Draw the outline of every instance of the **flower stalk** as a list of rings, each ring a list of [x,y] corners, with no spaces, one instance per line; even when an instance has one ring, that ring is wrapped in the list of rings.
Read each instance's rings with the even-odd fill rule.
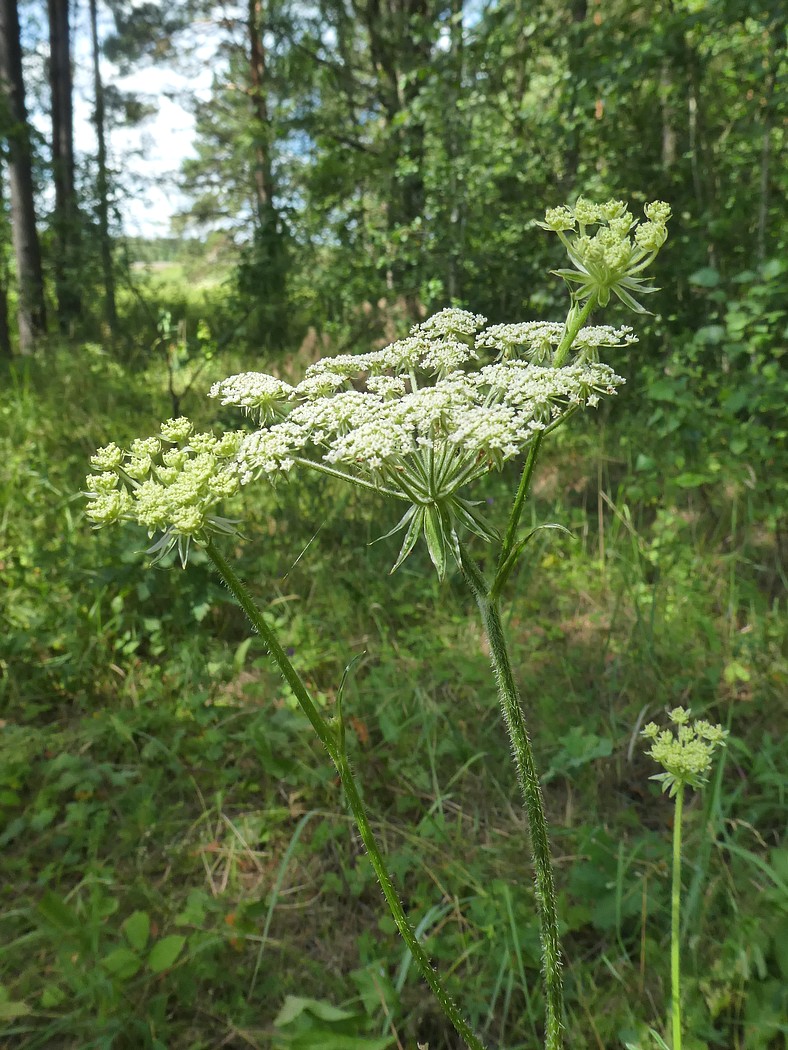
[[[484,1044],[475,1034],[444,986],[417,937],[405,913],[385,864],[352,773],[344,746],[344,734],[340,711],[338,731],[320,714],[300,676],[246,588],[213,540],[207,539],[205,549],[220,576],[261,638],[336,767],[348,803],[387,904],[399,932],[422,975],[449,1021],[463,1040],[468,1050],[484,1050]]]
[[[681,894],[681,841],[684,787],[681,782],[675,796],[673,843],[671,910],[671,993],[672,1015],[672,1050],[682,1050],[681,999],[680,936]]]
[[[557,903],[545,808],[532,747],[510,661],[497,598],[491,596],[486,579],[465,548],[461,547],[463,575],[476,600],[490,648],[490,657],[497,684],[502,714],[514,755],[518,782],[525,806],[529,829],[537,905],[539,914],[546,1007],[545,1050],[559,1050],[563,1045],[563,994],[561,972],[562,965],[558,923]]]
[[[713,725],[705,720],[690,720],[690,710],[678,707],[669,712],[672,729],[661,730],[653,721],[643,729],[641,735],[652,743],[647,752],[662,768],[664,772],[651,776],[674,801],[674,814],[671,903],[671,1013],[673,1050],[681,1050],[682,1042],[680,942],[681,938],[681,851],[684,790],[688,786],[700,791],[708,779],[716,750],[724,746],[728,733],[720,724]]]

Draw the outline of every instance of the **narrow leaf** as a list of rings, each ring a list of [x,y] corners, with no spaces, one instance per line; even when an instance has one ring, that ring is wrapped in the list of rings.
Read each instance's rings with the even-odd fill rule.
[[[372,543],[376,543],[391,537],[406,527],[412,518],[414,514],[418,509],[415,505],[411,505],[397,524],[388,532],[372,541]]]
[[[396,571],[412,551],[419,537],[423,525],[426,507],[411,507],[414,513],[409,525],[398,557],[394,565],[390,571],[392,573]]]
[[[446,568],[446,548],[447,544],[439,511],[435,505],[431,504],[426,509],[426,513],[424,517],[424,534],[431,559],[436,569],[439,579],[444,580]]]

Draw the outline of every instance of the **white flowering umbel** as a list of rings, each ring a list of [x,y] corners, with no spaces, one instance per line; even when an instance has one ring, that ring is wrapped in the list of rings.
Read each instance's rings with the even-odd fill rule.
[[[553,367],[550,352],[540,352],[540,364],[532,363],[534,345],[558,346],[564,326],[499,325],[482,331],[486,318],[456,309],[447,309],[412,329],[409,336],[376,352],[323,359],[308,369],[303,381],[294,388],[275,387],[272,377],[247,372],[215,384],[210,395],[251,412],[264,411],[272,421],[243,439],[238,455],[239,478],[245,484],[261,476],[290,471],[295,465],[317,467],[399,498],[410,505],[391,534],[404,530],[404,540],[394,568],[402,564],[422,534],[439,575],[444,575],[449,557],[460,563],[458,530],[463,528],[489,541],[495,535],[463,491],[483,474],[522,454],[536,434],[558,426],[570,410],[598,403],[601,396],[614,393],[623,380],[595,358],[599,346],[626,346],[634,340],[630,330],[596,327],[578,332],[574,362],[558,369]],[[271,393],[281,391],[276,416],[271,414]]]

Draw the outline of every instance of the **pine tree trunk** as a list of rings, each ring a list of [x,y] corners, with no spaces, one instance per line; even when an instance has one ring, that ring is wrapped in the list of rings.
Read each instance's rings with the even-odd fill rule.
[[[97,205],[96,209],[99,231],[100,251],[105,297],[104,311],[106,324],[111,336],[117,332],[117,317],[112,249],[109,228],[109,182],[107,166],[106,127],[104,89],[100,69],[100,55],[97,25],[97,0],[90,0],[89,5],[93,61],[94,93],[94,122],[97,138]]]
[[[8,157],[12,238],[17,269],[19,350],[24,354],[31,353],[46,333],[46,317],[40,248],[36,225],[30,139],[25,100],[17,0],[0,0],[0,102],[4,111],[0,113],[8,143]]]
[[[254,174],[257,217],[260,229],[264,231],[269,224],[272,204],[272,178],[270,156],[270,122],[268,113],[266,93],[266,59],[263,40],[262,10],[260,0],[248,0],[247,26],[249,43],[251,94],[254,117],[255,169]]]
[[[54,224],[57,246],[54,264],[58,306],[58,320],[61,331],[67,332],[80,312],[80,302],[78,270],[79,254],[78,248],[79,226],[74,181],[73,102],[69,14],[69,0],[48,0],[50,51],[49,73],[51,98],[53,182],[55,187],[55,205]]]
[[[8,313],[8,300],[9,278],[7,259],[7,255],[5,203],[4,166],[0,157],[0,358],[10,358],[12,354],[10,331]]]

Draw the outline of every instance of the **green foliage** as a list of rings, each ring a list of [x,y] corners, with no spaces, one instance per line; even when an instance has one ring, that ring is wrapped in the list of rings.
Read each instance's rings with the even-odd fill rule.
[[[167,372],[126,373],[97,350],[84,348],[79,372],[71,354],[13,369],[2,391],[2,579],[0,825],[5,871],[0,1007],[2,1037],[20,1047],[207,1047],[240,1031],[255,1045],[288,1047],[353,1036],[369,1045],[454,1046],[380,908],[379,891],[341,812],[338,788],[259,644],[198,556],[187,574],[156,569],[141,575],[145,535],[92,535],[73,497],[93,447],[150,425],[168,411]],[[685,818],[685,1015],[697,1047],[776,1050],[784,1039],[785,933],[778,919],[786,899],[784,696],[788,681],[782,614],[750,553],[763,526],[742,516],[735,544],[716,548],[687,488],[674,487],[657,514],[638,496],[639,479],[615,479],[616,463],[602,462],[602,529],[589,529],[584,478],[597,475],[596,457],[580,434],[546,460],[538,516],[566,521],[577,539],[539,532],[513,588],[509,630],[544,769],[546,798],[553,823],[567,958],[568,1041],[581,1050],[645,1041],[644,1021],[660,1032],[667,979],[669,805],[648,782],[650,762],[629,749],[639,725],[690,693],[694,709],[734,728],[723,765]],[[359,652],[342,700],[349,751],[423,942],[488,1040],[509,1047],[539,1045],[542,1010],[533,890],[523,870],[524,827],[513,794],[489,671],[471,611],[455,577],[440,588],[419,548],[394,578],[384,575],[396,552],[395,540],[370,546],[381,511],[317,478],[260,498],[243,540],[249,576],[320,703],[330,712],[345,665]],[[611,419],[604,435],[609,448],[633,433]],[[513,483],[505,474],[491,490],[494,510]],[[276,1025],[289,996],[308,1006]]]

